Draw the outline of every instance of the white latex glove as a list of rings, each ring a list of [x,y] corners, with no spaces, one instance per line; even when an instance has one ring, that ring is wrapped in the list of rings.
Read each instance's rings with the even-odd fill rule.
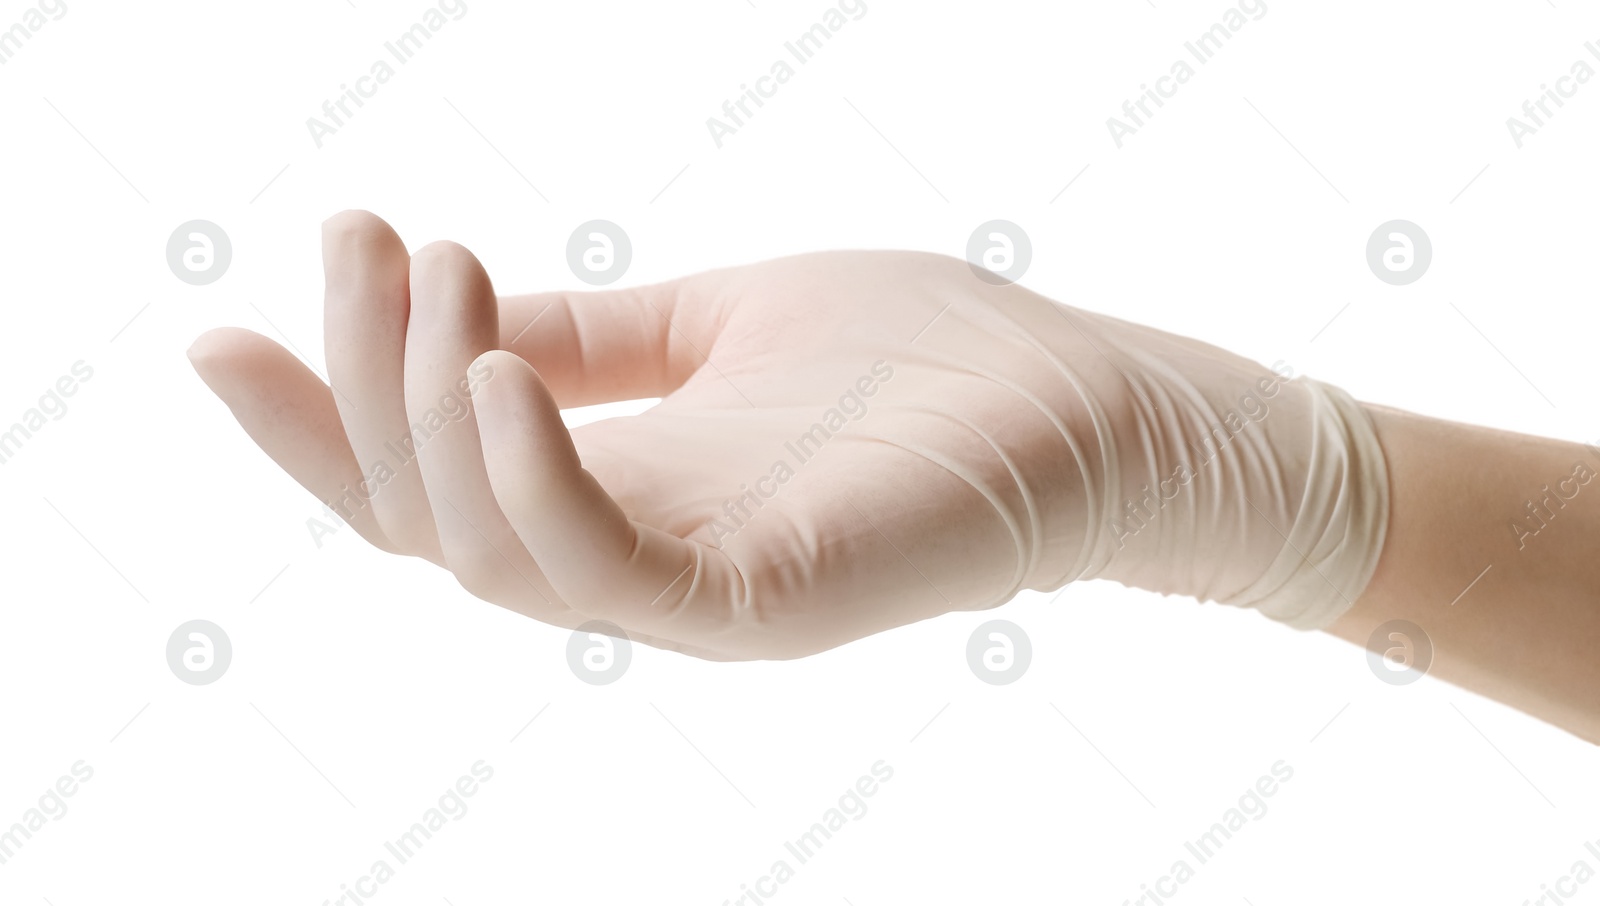
[[[327,359],[334,392],[276,343],[238,328],[208,332],[190,352],[198,370],[254,439],[298,481],[379,547],[446,565],[473,595],[563,627],[606,619],[647,643],[717,659],[794,658],[948,611],[994,608],[1025,588],[1049,590],[1078,579],[1105,578],[1161,592],[1252,606],[1299,627],[1325,626],[1362,591],[1378,560],[1387,516],[1387,476],[1366,414],[1337,388],[1283,375],[1198,341],[1061,305],[1023,289],[980,281],[964,261],[918,252],[849,252],[803,255],[627,290],[497,298],[480,264],[461,246],[436,242],[409,258],[398,236],[373,215],[347,211],[325,224]],[[566,430],[558,408],[660,396],[651,411]],[[407,464],[393,451],[418,425],[416,458]],[[351,496],[367,475],[370,497]]]

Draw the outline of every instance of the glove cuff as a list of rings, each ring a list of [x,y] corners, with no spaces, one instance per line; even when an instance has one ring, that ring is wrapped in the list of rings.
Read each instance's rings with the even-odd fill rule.
[[[1389,513],[1389,485],[1385,459],[1372,422],[1366,411],[1341,388],[1302,377],[1311,398],[1313,438],[1304,495],[1293,525],[1282,531],[1286,544],[1260,579],[1220,603],[1257,609],[1270,618],[1302,630],[1322,629],[1343,615],[1365,589],[1374,572],[1383,549]]]

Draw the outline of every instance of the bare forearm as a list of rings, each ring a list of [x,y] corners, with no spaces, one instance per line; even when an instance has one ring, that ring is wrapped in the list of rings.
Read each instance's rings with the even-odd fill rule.
[[[1443,421],[1368,404],[1390,470],[1391,512],[1384,548],[1374,578],[1350,610],[1326,631],[1365,647],[1382,624],[1392,620],[1409,620],[1424,631],[1434,647],[1430,673],[1565,728],[1589,741],[1600,742],[1600,479],[1600,457],[1583,445]],[[1374,648],[1390,647],[1383,639]]]

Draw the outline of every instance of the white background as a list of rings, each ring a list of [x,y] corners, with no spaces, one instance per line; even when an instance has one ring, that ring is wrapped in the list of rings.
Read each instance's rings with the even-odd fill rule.
[[[1381,684],[1357,647],[1240,612],[1091,583],[1018,599],[995,613],[954,614],[793,663],[709,664],[635,645],[631,672],[611,687],[580,684],[565,661],[568,634],[479,602],[427,563],[382,556],[346,529],[317,548],[305,524],[321,507],[257,450],[192,372],[182,352],[204,328],[235,323],[286,341],[322,371],[320,220],[356,206],[389,218],[411,247],[451,237],[477,252],[502,292],[574,287],[564,243],[578,222],[610,218],[633,237],[629,283],[812,249],[912,247],[961,255],[976,224],[1003,217],[1027,229],[1036,255],[1023,283],[1061,301],[1182,332],[1346,387],[1356,398],[1572,441],[1600,439],[1594,373],[1600,79],[1587,85],[1518,150],[1504,121],[1600,41],[1600,15],[1574,2],[1269,4],[1119,151],[1104,122],[1224,13],[1225,3],[869,3],[719,150],[704,123],[825,11],[823,0],[520,4],[473,1],[319,150],[304,124],[424,12],[424,2],[68,3],[0,69],[0,422],[9,425],[79,359],[95,370],[69,407],[0,468],[0,828],[18,820],[80,758],[95,774],[0,870],[0,903],[319,903],[336,898],[475,761],[486,760],[495,776],[375,897],[381,904],[720,903],[737,897],[880,758],[895,772],[847,827],[775,894],[777,904],[1104,902],[1136,899],[1277,760],[1294,769],[1269,806],[1175,894],[1178,903],[1525,902],[1566,873],[1600,834],[1595,748],[1501,706],[1437,682]],[[1434,241],[1432,269],[1406,288],[1378,282],[1363,260],[1368,234],[1393,217],[1417,221]],[[233,667],[210,687],[180,684],[164,660],[168,634],[194,617],[218,622],[233,640]],[[968,634],[996,616],[1024,626],[1034,646],[1032,669],[1009,687],[980,684],[964,659]],[[231,270],[205,288],[178,282],[163,254],[173,228],[197,217],[223,225],[235,246]],[[0,30],[22,19],[27,4],[4,0]],[[1569,902],[1600,903],[1599,880]]]

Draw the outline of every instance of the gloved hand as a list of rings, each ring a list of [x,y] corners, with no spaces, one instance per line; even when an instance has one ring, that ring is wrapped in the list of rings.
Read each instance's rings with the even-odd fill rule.
[[[1079,579],[1105,578],[1146,589],[1256,607],[1298,627],[1321,627],[1344,611],[1369,580],[1383,542],[1389,486],[1367,415],[1339,389],[1275,372],[1201,342],[1061,305],[1016,286],[991,285],[960,260],[910,251],[808,254],[618,291],[497,297],[481,265],[461,246],[435,242],[409,257],[399,237],[372,214],[345,212],[324,225],[328,386],[277,344],[239,328],[209,332],[190,351],[198,371],[267,453],[376,546],[445,565],[471,594],[562,627],[606,619],[646,643],[716,659],[794,658],[948,611],[994,608],[1025,588],[1049,590]],[[566,430],[559,408],[661,396],[649,412]]]

